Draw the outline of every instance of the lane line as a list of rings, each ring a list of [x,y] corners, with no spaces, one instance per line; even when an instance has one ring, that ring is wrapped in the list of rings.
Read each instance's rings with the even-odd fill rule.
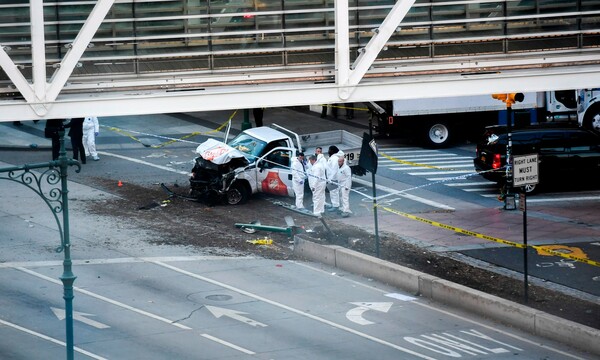
[[[453,160],[456,158],[449,158],[449,160],[445,161],[430,161],[424,162],[424,164],[431,165],[456,164],[469,164],[473,167],[473,164],[472,160]],[[392,163],[398,163],[396,162],[398,161],[385,159],[386,160],[378,160],[379,165],[380,164],[385,163],[383,164]]]
[[[78,287],[73,286],[73,290],[108,303],[139,314],[168,324],[185,330],[191,330],[192,328],[186,326],[178,323],[172,320],[167,319],[158,315],[153,314],[143,310],[135,308],[126,304],[120,302]],[[62,282],[31,270],[21,267],[15,267],[15,269],[23,272],[58,285],[62,286]]]
[[[113,258],[78,260],[72,260],[72,264],[77,266],[94,265],[122,264],[137,263],[145,262],[145,259],[159,259],[162,261],[206,261],[223,260],[256,259],[254,256],[243,256],[229,257],[212,255],[206,256],[199,255],[197,256],[175,256],[147,258],[131,257]],[[56,260],[54,261],[40,261],[18,262],[10,262],[0,263],[0,268],[34,267],[44,267],[61,266],[64,262],[61,260]]]
[[[463,186],[475,186],[488,185],[497,186],[497,184],[493,182],[485,181],[487,182],[477,182],[459,183],[450,183],[445,185],[450,186],[454,186],[458,187]]]
[[[205,277],[171,265],[161,262],[155,261],[154,264],[205,282],[224,288],[266,303],[307,318],[350,333],[374,342],[412,355],[423,359],[432,360],[437,360],[435,359],[381,339],[334,322],[314,315],[261,296],[253,293],[216,280]]]
[[[439,159],[465,160],[469,159],[472,161],[473,157],[464,157],[453,154],[446,154],[440,153],[442,154],[428,155],[421,155],[407,156],[403,156],[398,160],[425,159],[430,159],[434,160]],[[393,158],[395,158],[389,155],[387,155]]]
[[[109,156],[133,162],[144,165],[150,166],[155,168],[172,172],[184,175],[188,175],[191,173],[189,172],[176,170],[172,168],[155,164],[145,161],[117,154],[107,152],[103,151],[98,151],[98,155],[99,154],[106,156]]]
[[[487,191],[497,191],[497,189],[493,187],[488,187],[486,188],[470,188],[462,189],[463,191],[470,192]]]
[[[250,355],[253,355],[257,353],[226,341],[213,336],[205,333],[200,335],[201,336],[212,341],[216,342],[220,344]]]
[[[531,199],[531,197],[527,197],[526,202],[531,203],[555,202],[562,201],[581,201],[596,200],[600,200],[600,196],[582,196],[580,197],[573,197],[555,198],[535,199]]]
[[[446,315],[496,332],[531,345],[545,349],[578,360],[585,360],[585,359],[552,347],[542,344],[537,341],[533,341],[523,337],[522,335],[514,334],[480,322],[442,309],[437,308],[433,306],[417,300],[418,301],[412,301],[411,303],[437,312]],[[383,294],[390,293],[384,289],[374,287],[370,285],[346,277],[336,276],[341,280],[370,289]],[[308,264],[297,262],[293,260],[287,260],[293,263],[317,272],[331,275],[331,272],[320,268],[316,268]]]
[[[192,328],[178,323],[155,314],[139,309],[133,307],[115,300],[110,299],[104,296],[74,286],[73,290],[108,303],[112,305],[117,306],[136,313],[174,326],[184,330],[192,330]],[[36,272],[22,267],[15,267],[14,269],[18,270],[58,285],[62,285],[62,282],[59,281]],[[211,340],[221,343],[226,346],[236,349],[243,352],[247,352],[248,350],[228,342],[222,341],[216,341],[219,339],[215,338]],[[156,263],[156,261],[149,261],[146,259],[142,259],[146,263]]]
[[[451,170],[457,168],[470,168],[474,170],[473,164],[440,164],[426,163],[422,163],[422,165],[427,165],[434,166],[437,168],[444,170]],[[419,168],[417,166],[409,165],[399,165],[395,167],[389,167],[390,170],[396,170],[400,171],[405,170],[415,170]],[[444,165],[449,165],[446,167],[442,166]]]
[[[66,343],[64,342],[43,334],[26,328],[13,323],[8,322],[4,320],[0,319],[0,324],[7,326],[12,328],[40,338],[47,341],[66,347]],[[87,351],[75,346],[74,345],[73,350],[78,352],[91,358],[99,360],[108,360],[105,358]]]
[[[474,170],[457,170],[453,171],[449,170],[450,171],[428,171],[420,172],[408,173],[409,175],[418,176],[441,175],[456,174],[465,174],[474,173]]]
[[[446,210],[454,210],[456,209],[447,205],[437,202],[414,195],[403,193],[399,190],[394,189],[384,186],[380,185],[376,185],[376,189],[390,193],[385,197],[394,196],[400,196],[418,202],[434,207]],[[364,186],[372,187],[372,183],[368,181],[356,178],[354,178],[353,181]]]

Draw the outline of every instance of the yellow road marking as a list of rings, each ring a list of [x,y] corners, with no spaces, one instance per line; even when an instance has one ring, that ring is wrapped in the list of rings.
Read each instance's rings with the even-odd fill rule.
[[[428,224],[437,227],[463,234],[498,243],[518,248],[525,249],[526,245],[498,238],[478,233],[424,218],[406,213],[387,207],[375,205],[391,213]],[[594,266],[600,267],[600,262],[588,259],[586,255],[581,251],[582,256],[576,256],[569,253],[565,253],[555,249],[550,245],[539,246],[533,245],[528,245],[526,246],[535,249],[538,253],[543,252],[556,256],[573,260]]]

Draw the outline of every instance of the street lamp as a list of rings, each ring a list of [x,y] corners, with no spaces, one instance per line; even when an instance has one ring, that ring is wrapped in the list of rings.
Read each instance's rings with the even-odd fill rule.
[[[70,242],[68,200],[67,171],[69,166],[77,166],[76,173],[82,169],[79,162],[67,157],[64,144],[64,130],[59,130],[60,149],[58,159],[50,162],[34,164],[28,164],[14,167],[0,168],[0,180],[9,180],[26,186],[40,196],[51,210],[58,226],[61,243],[56,252],[64,252],[63,273],[60,277],[63,284],[63,297],[65,301],[66,327],[66,337],[67,359],[72,360],[74,356],[73,337],[73,284],[76,278],[72,271],[72,263],[70,255]],[[32,169],[40,169],[49,168],[40,174],[31,172]],[[62,212],[62,225],[58,216]],[[51,186],[46,189],[46,184]],[[61,183],[59,188],[57,182]]]

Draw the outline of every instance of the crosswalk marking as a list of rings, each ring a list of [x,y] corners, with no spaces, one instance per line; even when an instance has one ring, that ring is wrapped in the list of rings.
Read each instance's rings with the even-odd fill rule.
[[[436,154],[430,155],[432,154],[424,155],[418,155],[396,156],[391,156],[394,154],[390,154],[384,153],[389,156],[395,157],[399,160],[420,159],[431,159],[435,160],[442,159],[451,159],[455,160],[458,159],[462,159],[466,160],[468,159],[472,161],[473,157],[460,156],[453,154]],[[393,160],[386,160],[388,161],[392,161],[393,163]]]
[[[408,148],[380,147],[380,151],[384,154],[395,159],[381,157],[378,162],[380,167],[384,168],[391,171],[400,171],[408,175],[425,177],[428,181],[435,182],[442,182],[445,186],[457,187],[469,193],[475,193],[487,197],[494,197],[497,195],[489,192],[497,192],[497,186],[494,182],[469,181],[466,175],[475,173],[472,156],[462,156],[449,152],[417,148]],[[461,174],[466,176],[460,179]],[[438,175],[451,175],[442,177]],[[407,164],[401,162],[411,162]]]
[[[463,174],[472,173],[475,171],[471,170],[450,170],[446,171],[432,171],[414,172],[410,172],[407,174],[411,175],[422,176],[433,175],[437,175],[458,174]]]
[[[491,181],[477,181],[484,179],[475,173],[472,156],[461,156],[448,151],[432,150],[417,148],[380,147],[381,153],[385,154],[388,158],[381,156],[378,161],[380,167],[392,171],[399,171],[407,175],[424,177],[427,181],[459,189],[472,194],[476,194],[485,198],[496,199],[500,194],[499,185]],[[537,195],[534,199],[528,199],[528,202],[541,203],[555,201],[566,201],[597,200],[599,196],[564,198],[554,196],[546,197]]]
[[[440,166],[436,165],[436,167],[441,169],[444,170],[451,170],[457,168],[469,168],[473,169],[473,170],[472,170],[468,172],[472,172],[475,170],[474,169],[472,164],[448,164],[447,168],[444,166]],[[388,169],[393,170],[401,171],[404,170],[415,169],[415,165],[399,165],[396,167],[391,167]],[[435,164],[427,163],[422,164],[425,165],[433,165]],[[445,164],[441,164],[439,165],[443,165]]]
[[[496,184],[492,182],[488,181],[484,182],[471,182],[463,183],[465,182],[457,183],[451,183],[445,184],[448,186],[457,187],[468,186],[472,186],[491,185],[496,186]]]

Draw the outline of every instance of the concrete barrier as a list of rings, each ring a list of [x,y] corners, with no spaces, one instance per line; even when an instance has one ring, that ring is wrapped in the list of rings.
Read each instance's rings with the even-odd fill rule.
[[[394,264],[351,250],[344,248],[335,250],[335,262],[337,267],[355,274],[359,274],[367,277],[376,279],[380,281],[403,289],[414,294],[419,294],[419,277],[423,273]]]
[[[367,277],[397,287],[414,294],[506,324],[545,338],[570,345],[595,355],[600,355],[600,331],[568,320],[564,319],[476,290],[396,264],[392,263],[342,247],[318,244],[297,235],[294,244],[294,254],[300,257],[330,265],[349,272]]]
[[[431,285],[432,288],[431,299],[437,302],[457,308],[465,309],[472,313],[488,318],[494,319],[532,333],[535,333],[535,317],[540,311],[524,306],[514,302],[491,295],[462,285],[438,278],[436,278]]]
[[[298,256],[322,263],[331,266],[336,267],[335,250],[343,248],[339,246],[326,246],[302,239],[300,236],[295,236],[294,243],[294,254]]]

